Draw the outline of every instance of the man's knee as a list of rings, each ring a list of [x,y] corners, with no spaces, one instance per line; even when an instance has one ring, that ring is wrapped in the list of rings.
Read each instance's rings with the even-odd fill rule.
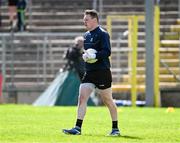
[[[79,96],[79,105],[84,104],[86,103],[88,99],[85,95],[81,94]]]
[[[101,97],[102,101],[103,99],[104,104],[108,105],[112,105],[113,103],[112,92],[111,88],[106,88],[108,89],[105,89],[101,90],[103,89],[98,89],[98,92]]]

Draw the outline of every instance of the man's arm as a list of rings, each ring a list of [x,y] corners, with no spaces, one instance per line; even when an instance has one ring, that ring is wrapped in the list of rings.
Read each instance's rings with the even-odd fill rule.
[[[111,51],[110,38],[108,34],[108,33],[103,32],[101,36],[101,42],[102,50],[97,52],[96,54],[96,58],[99,59],[97,60],[107,58],[111,55]]]

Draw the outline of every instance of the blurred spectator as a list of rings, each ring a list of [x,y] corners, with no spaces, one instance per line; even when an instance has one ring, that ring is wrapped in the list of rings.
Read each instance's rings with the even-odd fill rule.
[[[0,26],[1,28],[2,21],[1,18],[2,20],[1,15],[1,0],[0,1]]]
[[[68,60],[67,61],[67,63],[66,63],[64,68],[62,69],[65,70],[70,70],[75,69],[77,72],[81,80],[84,73],[84,62],[82,58],[83,49],[84,43],[84,38],[81,36],[77,36],[79,37],[76,37],[74,42],[74,46],[68,49],[64,55],[64,59]]]
[[[9,12],[9,18],[11,29],[14,29],[16,26],[16,19],[17,15],[16,17],[17,11],[17,7],[16,7],[18,0],[8,0]]]
[[[18,20],[17,25],[18,31],[24,31],[25,29],[25,14],[26,4],[27,4],[26,0],[18,0],[17,5],[17,14]]]
[[[3,76],[0,70],[0,104],[4,103],[3,102],[3,95],[2,92],[3,94],[2,88],[3,90]]]

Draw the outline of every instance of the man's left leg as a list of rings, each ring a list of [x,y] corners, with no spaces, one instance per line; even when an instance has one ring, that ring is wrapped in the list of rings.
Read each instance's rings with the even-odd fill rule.
[[[109,135],[115,136],[119,136],[120,134],[120,132],[118,126],[118,120],[117,111],[117,107],[115,103],[113,102],[112,93],[112,89],[110,88],[106,88],[108,89],[99,89],[99,93],[101,97],[101,98],[104,103],[108,108],[111,116],[112,122],[112,130],[110,134]]]

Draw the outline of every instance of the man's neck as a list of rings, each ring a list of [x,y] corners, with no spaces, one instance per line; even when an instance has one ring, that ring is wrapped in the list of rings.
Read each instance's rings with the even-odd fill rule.
[[[91,30],[88,31],[92,31],[96,29],[99,25],[95,25]]]

